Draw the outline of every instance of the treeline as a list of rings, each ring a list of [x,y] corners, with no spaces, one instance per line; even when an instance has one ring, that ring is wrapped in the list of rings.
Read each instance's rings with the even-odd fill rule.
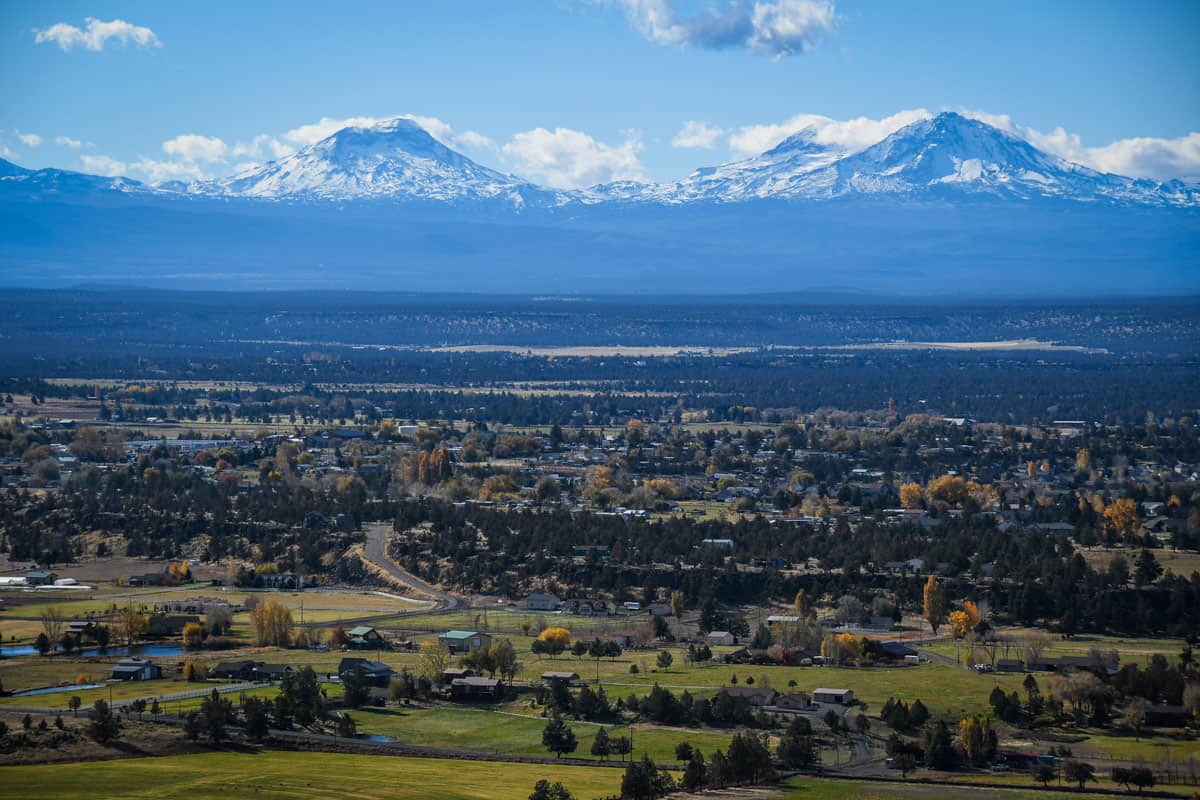
[[[708,597],[730,604],[773,600],[790,602],[801,589],[810,597],[855,595],[865,604],[882,595],[902,609],[920,609],[923,580],[919,576],[885,573],[882,564],[920,557],[929,565],[942,565],[950,596],[986,600],[993,613],[1026,625],[1042,622],[1058,624],[1065,633],[1092,631],[1181,633],[1200,629],[1200,573],[1184,576],[1151,569],[1139,576],[1093,569],[1065,535],[1015,534],[998,530],[990,516],[948,518],[931,530],[916,525],[886,526],[867,519],[854,528],[843,522],[831,530],[775,524],[761,517],[732,522],[674,517],[650,522],[616,516],[562,511],[508,512],[468,504],[457,506],[432,499],[399,504],[395,528],[407,532],[429,522],[431,533],[397,542],[393,553],[406,567],[431,580],[466,590],[522,595],[525,577],[551,575],[571,592],[608,594],[617,600],[652,600],[678,590],[690,607],[700,607]],[[796,564],[814,557],[827,572],[801,575],[738,570],[735,561],[781,556]],[[702,545],[703,539],[732,539],[734,560],[725,561],[726,552]],[[610,547],[610,556],[575,557],[578,544]],[[699,568],[678,569],[683,563]]]
[[[303,391],[242,398],[251,419],[281,413],[285,418],[338,419],[338,407],[324,408],[312,385],[411,383],[447,387],[433,390],[334,392],[345,396],[356,395],[364,410],[379,408],[404,419],[452,418],[522,424],[610,423],[636,411],[657,419],[692,410],[713,421],[778,421],[823,407],[859,410],[886,408],[890,398],[902,414],[930,411],[1004,423],[1048,422],[1064,418],[1128,424],[1144,421],[1148,411],[1161,419],[1192,415],[1200,404],[1200,362],[1185,358],[1044,353],[844,352],[834,356],[806,352],[766,351],[717,356],[627,357],[547,357],[513,354],[335,349],[317,359],[303,347],[243,344],[228,353],[216,344],[202,344],[203,353],[150,346],[128,352],[100,347],[66,357],[46,348],[0,352],[0,391],[51,397],[79,392],[28,378],[104,376],[137,383],[152,373],[171,380],[255,382],[305,387]],[[137,398],[162,415],[206,414],[191,402],[200,390]],[[513,385],[531,381],[584,392],[582,396],[503,391]],[[308,394],[319,399],[316,408],[302,401]],[[218,404],[235,401],[218,393],[213,395]],[[276,402],[284,394],[297,394],[295,401]]]

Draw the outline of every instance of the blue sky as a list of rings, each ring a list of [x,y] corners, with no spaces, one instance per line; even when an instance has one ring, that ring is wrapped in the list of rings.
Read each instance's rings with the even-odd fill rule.
[[[861,147],[925,113],[950,108],[974,112],[1061,155],[1110,171],[1160,178],[1200,175],[1200,2],[943,2],[867,0],[516,0],[477,2],[341,4],[293,2],[87,2],[5,3],[0,11],[0,154],[20,164],[125,174],[144,180],[222,175],[298,148],[345,119],[417,115],[437,136],[482,162],[553,185],[570,186],[623,178],[664,180],[764,149],[800,127],[816,124],[828,140]]]

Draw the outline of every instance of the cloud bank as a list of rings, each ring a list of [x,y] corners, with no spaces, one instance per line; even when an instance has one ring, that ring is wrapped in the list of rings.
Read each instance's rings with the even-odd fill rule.
[[[522,177],[558,189],[578,188],[620,180],[645,181],[645,173],[637,156],[642,147],[639,137],[631,134],[620,145],[608,145],[583,132],[566,128],[556,128],[552,131],[541,127],[516,134],[500,150],[507,167]]]
[[[123,20],[115,19],[107,22],[95,18],[87,17],[83,29],[67,23],[60,22],[43,29],[34,29],[35,42],[39,44],[48,43],[55,43],[64,51],[70,51],[78,45],[92,51],[102,51],[109,40],[116,40],[124,45],[131,42],[140,47],[162,47],[162,43],[154,31],[147,27],[134,25]]]

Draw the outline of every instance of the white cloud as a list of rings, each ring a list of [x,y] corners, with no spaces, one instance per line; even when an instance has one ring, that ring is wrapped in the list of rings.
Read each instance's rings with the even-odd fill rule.
[[[6,145],[0,144],[0,158],[8,159],[10,160],[17,157],[17,154]]]
[[[67,136],[60,135],[55,137],[55,144],[73,149],[79,149],[84,146],[84,142],[72,138]]]
[[[43,140],[41,136],[33,133],[18,133],[17,138],[26,146],[30,148],[37,148],[42,144]]]
[[[577,188],[618,180],[644,180],[644,171],[638,159],[641,143],[636,135],[629,135],[621,145],[607,145],[582,132],[559,127],[551,131],[540,127],[532,130],[515,134],[501,149],[502,156],[512,171],[528,179],[559,189]]]
[[[317,122],[299,126],[284,133],[283,138],[300,146],[311,145],[346,127],[365,127],[374,125],[386,118],[366,117],[354,117],[338,119],[334,118],[323,117]]]
[[[162,143],[162,149],[169,155],[175,156],[189,162],[212,162],[222,160],[229,148],[221,139],[195,134],[182,134]]]
[[[91,155],[85,154],[80,157],[85,172],[112,177],[122,176],[136,178],[152,184],[172,180],[206,180],[212,177],[194,162],[181,162],[150,159],[143,156],[132,162],[125,162],[106,155]]]
[[[688,120],[672,139],[671,143],[673,147],[682,148],[712,149],[722,132],[720,128],[712,127],[698,121]]]
[[[66,23],[57,23],[47,28],[34,30],[36,43],[57,43],[63,51],[68,51],[79,45],[91,51],[101,51],[109,40],[115,39],[124,44],[132,42],[141,47],[161,47],[162,44],[157,35],[148,27],[138,26],[119,19],[104,21],[90,17],[85,19],[85,30]]]
[[[622,6],[633,25],[649,40],[663,45],[693,45],[709,49],[746,48],[763,52],[776,58],[806,52],[821,34],[832,29],[837,22],[833,0],[732,0],[721,7],[710,5],[687,19],[677,16],[670,0],[615,0]]]
[[[467,149],[482,150],[497,150],[495,142],[488,137],[473,130],[467,130],[455,137],[456,142]]]
[[[85,155],[80,156],[84,171],[88,173],[113,177],[125,175],[128,171],[129,165],[123,162],[105,155]]]
[[[787,138],[804,129],[812,129],[815,142],[851,152],[863,149],[881,140],[902,127],[932,115],[925,108],[902,111],[881,119],[862,117],[846,120],[836,120],[826,116],[811,114],[798,114],[783,122],[745,126],[730,134],[729,141],[730,148],[736,156],[745,157],[756,155],[771,149]]]
[[[1105,147],[1089,149],[1091,164],[1096,169],[1134,177],[1147,178],[1161,181],[1176,178],[1200,179],[1200,132],[1192,132],[1187,135],[1172,139],[1139,137],[1120,140]]]
[[[265,134],[256,135],[250,142],[237,142],[230,151],[231,155],[238,158],[250,158],[260,160],[273,160],[285,157],[294,153],[294,148],[280,141],[275,137]]]

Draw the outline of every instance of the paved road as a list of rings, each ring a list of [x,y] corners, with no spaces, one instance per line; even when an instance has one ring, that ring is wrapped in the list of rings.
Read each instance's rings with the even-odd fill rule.
[[[399,583],[417,592],[422,593],[434,598],[438,601],[438,607],[406,613],[402,616],[416,615],[435,611],[456,609],[459,604],[458,599],[452,595],[434,587],[403,569],[388,556],[386,546],[392,527],[391,523],[369,523],[365,525],[366,532],[365,557]]]

